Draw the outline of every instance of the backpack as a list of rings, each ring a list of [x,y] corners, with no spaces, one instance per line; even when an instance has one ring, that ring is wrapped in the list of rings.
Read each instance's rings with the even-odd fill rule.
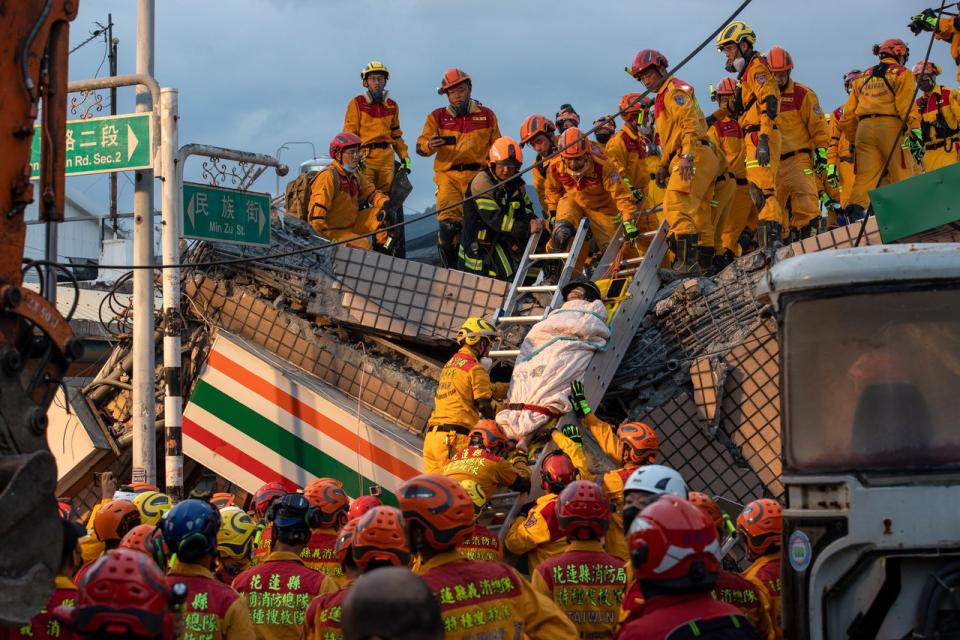
[[[287,214],[308,222],[308,210],[312,187],[315,180],[327,167],[318,171],[311,171],[302,174],[287,184],[285,191],[285,205]],[[334,194],[336,194],[336,190],[339,185],[339,180],[334,180]]]

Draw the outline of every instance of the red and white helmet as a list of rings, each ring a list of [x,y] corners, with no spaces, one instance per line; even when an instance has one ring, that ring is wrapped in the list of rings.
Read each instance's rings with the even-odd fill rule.
[[[643,582],[661,582],[680,588],[707,588],[713,584],[720,569],[717,555],[719,548],[716,528],[701,510],[687,501],[672,495],[663,495],[654,502],[643,509],[631,525],[627,536],[631,559],[637,579]]]

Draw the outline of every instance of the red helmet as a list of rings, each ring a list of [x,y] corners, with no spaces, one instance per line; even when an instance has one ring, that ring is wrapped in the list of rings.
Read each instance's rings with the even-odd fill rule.
[[[556,508],[556,513],[561,533],[568,537],[583,540],[598,539],[605,535],[609,525],[611,506],[604,493],[596,483],[584,480],[579,480],[570,483],[559,495]]]
[[[569,456],[560,449],[555,449],[546,455],[540,465],[540,470],[543,490],[548,492],[559,493],[567,486],[578,478],[578,471]]]
[[[794,68],[791,56],[786,50],[780,47],[773,47],[768,52],[766,57],[770,70],[776,73],[789,71]]]
[[[359,518],[372,509],[383,505],[382,499],[374,495],[366,495],[356,498],[351,503],[347,515],[348,522]]]
[[[358,567],[363,571],[380,566],[408,566],[410,559],[410,552],[406,542],[402,513],[394,507],[381,506],[374,508],[363,516],[357,523],[353,534],[352,545],[352,555]]]
[[[168,547],[158,526],[150,524],[141,524],[131,529],[121,540],[119,547],[135,550],[147,555],[156,561],[159,567],[165,570],[169,551]]]
[[[321,478],[310,483],[305,487],[303,495],[317,511],[316,528],[340,528],[346,521],[350,500],[342,488],[334,481],[325,478]]]
[[[621,445],[621,462],[625,465],[639,465],[654,464],[656,461],[659,443],[655,432],[651,427],[642,422],[625,422],[617,429]]]
[[[64,520],[71,520],[73,515],[73,509],[72,504],[63,500],[58,500],[58,509],[59,517]]]
[[[683,499],[668,494],[662,496],[643,509],[631,525],[627,537],[635,575],[641,581],[667,582],[676,587],[707,588],[713,584],[721,566],[716,554],[719,549],[716,529],[701,510]]]
[[[644,96],[641,93],[633,92],[623,95],[619,103],[619,110],[625,120],[631,114],[636,114],[648,108],[653,104],[649,97]]]
[[[329,147],[329,156],[334,159],[338,160],[344,150],[353,147],[359,147],[361,144],[361,139],[355,134],[351,132],[341,132],[332,137]]]
[[[723,528],[724,522],[723,515],[717,504],[706,494],[695,491],[688,491],[688,501],[703,512],[719,530]]]
[[[536,114],[528,117],[523,121],[520,131],[520,145],[527,145],[531,140],[539,134],[543,134],[549,137],[553,135],[556,130],[555,124],[543,115]]]
[[[358,520],[350,520],[340,529],[335,543],[334,552],[336,559],[342,566],[348,557],[352,558],[350,551],[352,545],[353,537]]]
[[[94,517],[94,531],[98,539],[103,542],[113,541],[118,543],[127,532],[141,523],[140,513],[132,502],[127,500],[112,500],[102,505]]]
[[[414,477],[401,485],[398,491],[398,497],[403,516],[408,524],[416,523],[422,528],[427,544],[434,549],[440,551],[454,548],[472,535],[475,527],[475,515],[473,502],[463,487],[456,481],[445,476],[433,474],[425,474]]]
[[[780,549],[783,529],[783,506],[775,500],[764,498],[748,503],[737,519],[737,531],[744,537],[748,550],[753,554],[758,556]]]
[[[84,637],[110,636],[119,637],[124,635],[143,638],[172,637],[173,620],[168,607],[170,595],[165,576],[159,567],[143,554],[131,549],[116,549],[108,552],[92,564],[80,583],[73,607],[59,606],[53,612],[54,616],[68,627]]]
[[[458,68],[448,68],[442,78],[440,87],[438,87],[437,91],[439,95],[443,95],[450,89],[455,86],[466,82],[472,85],[472,81],[469,75],[465,72]]]
[[[905,61],[909,56],[909,47],[903,40],[896,38],[892,38],[883,41],[881,44],[873,46],[873,54],[881,57],[890,56]]]
[[[590,151],[590,143],[581,131],[574,126],[563,131],[560,136],[558,145],[560,149],[560,155],[564,158],[573,158],[587,155]]]
[[[477,422],[475,427],[470,431],[469,436],[470,443],[475,446],[479,445],[499,455],[513,447],[514,443],[507,436],[499,425],[494,420],[486,419],[482,419]]]
[[[651,67],[658,67],[664,74],[669,64],[667,59],[661,52],[651,49],[644,49],[637,53],[630,68],[625,68],[625,71],[636,79],[642,72]]]
[[[254,495],[254,508],[257,515],[262,519],[265,515],[267,510],[274,500],[281,498],[288,493],[287,489],[282,483],[276,482],[272,482],[264,485],[258,489]]]
[[[924,75],[929,75],[935,77],[941,74],[941,68],[936,63],[929,61],[926,62],[918,61],[913,68],[912,71],[915,76]]]

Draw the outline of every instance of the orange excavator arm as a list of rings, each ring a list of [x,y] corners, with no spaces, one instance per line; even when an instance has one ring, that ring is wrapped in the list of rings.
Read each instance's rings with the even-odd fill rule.
[[[76,16],[79,0],[24,0],[6,3],[0,26],[0,514],[0,624],[23,624],[47,604],[60,563],[62,534],[55,497],[56,465],[46,443],[46,412],[69,362],[81,355],[82,345],[75,339],[65,318],[43,297],[23,287],[24,211],[35,196],[31,175],[31,149],[35,120],[42,113],[40,179],[37,188],[41,221],[59,221],[63,219],[66,110],[69,22]],[[39,262],[39,268],[54,268]]]

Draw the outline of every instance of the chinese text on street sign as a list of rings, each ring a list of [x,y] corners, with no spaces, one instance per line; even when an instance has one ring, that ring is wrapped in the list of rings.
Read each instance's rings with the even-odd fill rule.
[[[183,236],[190,238],[266,246],[270,246],[270,194],[235,190],[200,184],[183,182]]]
[[[151,113],[141,113],[67,121],[66,136],[66,176],[142,169],[152,168]],[[40,169],[40,153],[41,127],[37,125],[34,132],[31,157],[32,178],[38,178]]]

